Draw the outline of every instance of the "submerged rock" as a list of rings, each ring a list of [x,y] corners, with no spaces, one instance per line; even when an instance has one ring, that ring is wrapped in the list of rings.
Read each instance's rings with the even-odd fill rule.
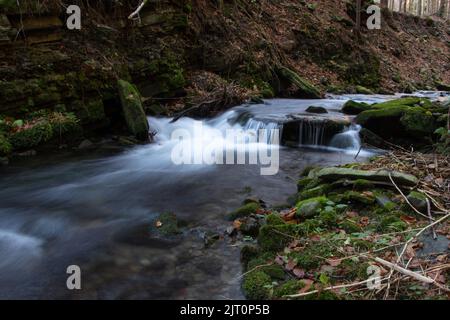
[[[381,170],[360,170],[348,168],[343,168],[329,167],[314,172],[315,177],[321,179],[329,181],[335,181],[339,179],[347,179],[351,180],[364,179],[369,181],[382,182],[386,182],[390,183],[391,181],[389,175],[398,184],[406,186],[413,186],[417,184],[418,180],[415,176],[408,174],[395,171]]]
[[[118,87],[122,108],[127,126],[131,133],[136,136],[139,140],[145,141],[149,140],[149,125],[144,111],[142,106],[141,99],[140,95],[136,87],[129,83],[123,80],[118,80]]]

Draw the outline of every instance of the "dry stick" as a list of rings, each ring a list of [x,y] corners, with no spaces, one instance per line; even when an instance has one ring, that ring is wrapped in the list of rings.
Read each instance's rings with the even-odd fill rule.
[[[139,14],[139,13],[148,1],[149,0],[143,0],[142,2],[134,12],[129,15],[128,19],[132,19]]]
[[[447,215],[437,220],[431,224],[421,229],[417,234],[407,241],[406,242],[401,253],[400,254],[397,260],[395,265],[397,265],[401,262],[402,257],[406,251],[408,246],[414,239],[418,237],[424,232],[428,229],[433,227],[438,224],[444,221],[450,217],[450,214],[447,214]],[[385,296],[385,300],[389,295],[390,285],[390,280],[394,271],[393,267],[388,277],[388,282]]]
[[[407,203],[415,212],[424,217],[428,219],[429,217],[425,215],[416,209],[410,202],[401,190],[394,181],[390,172],[389,173],[389,177],[392,183],[397,190],[403,197]]]
[[[433,219],[431,213],[431,206],[430,202],[428,198],[426,198],[427,208],[428,215],[430,220],[430,223],[434,222],[433,221]],[[437,235],[434,227],[431,228],[433,235],[433,239],[435,240],[437,239]]]
[[[340,289],[358,286],[361,285],[378,280],[381,282],[387,279],[385,278],[380,278],[382,279],[376,278],[370,278],[370,279],[359,282],[344,285],[332,286],[325,288],[321,290],[315,290],[303,293],[291,295],[287,295],[283,297],[290,298],[297,298],[302,297],[321,292],[322,291],[327,291],[331,290]]]
[[[379,263],[392,269],[415,279],[422,282],[431,284],[435,282],[436,281],[432,279],[424,276],[412,271],[401,267],[396,264],[387,261],[378,257],[377,256],[374,260]]]

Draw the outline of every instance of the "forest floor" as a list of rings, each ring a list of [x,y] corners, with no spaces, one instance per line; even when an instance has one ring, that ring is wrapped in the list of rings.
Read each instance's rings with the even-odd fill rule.
[[[248,245],[243,248],[241,257],[244,266],[243,289],[248,298],[269,299],[449,299],[450,267],[449,261],[450,239],[450,158],[446,156],[409,151],[402,148],[397,148],[366,163],[352,164],[344,167],[361,170],[387,170],[415,175],[420,181],[413,187],[401,186],[391,178],[390,182],[378,185],[362,181],[342,188],[328,185],[323,181],[311,184],[311,174],[304,172],[299,184],[299,199],[309,198],[317,189],[326,188],[322,196],[306,200],[302,202],[324,201],[320,214],[306,218],[298,213],[306,209],[300,204],[280,210],[259,207],[253,216],[262,215],[266,220],[257,237],[257,246]],[[250,218],[246,216],[232,222],[235,228],[246,234]],[[424,194],[423,203],[418,203],[413,190]]]

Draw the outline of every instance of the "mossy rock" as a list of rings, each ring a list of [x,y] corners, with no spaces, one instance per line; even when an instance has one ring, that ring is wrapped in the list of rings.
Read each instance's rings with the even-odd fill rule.
[[[291,224],[283,224],[281,225],[266,225],[261,228],[258,237],[258,243],[263,251],[276,252],[282,250],[298,233],[298,226]]]
[[[337,213],[335,208],[331,206],[327,206],[322,210],[321,211],[319,215],[319,218],[323,224],[329,227],[333,227],[337,225],[338,217]]]
[[[414,136],[421,137],[424,135],[429,135],[433,134],[437,127],[436,121],[431,112],[425,110],[421,108],[413,108],[406,111],[401,118],[400,122],[408,133]]]
[[[320,183],[319,179],[306,177],[299,180],[297,184],[297,189],[299,192],[304,190],[311,189],[318,186]]]
[[[397,184],[407,186],[413,186],[417,184],[418,180],[415,176],[395,171],[379,170],[362,170],[347,168],[330,167],[321,169],[319,171],[315,172],[315,176],[323,180],[328,181],[336,181],[340,179],[344,179],[353,180],[362,179],[370,181],[379,182],[390,182],[390,175]]]
[[[380,232],[400,232],[406,230],[408,227],[407,223],[406,223],[400,219],[397,215],[391,214],[390,215],[384,216],[381,219],[378,224],[377,229]]]
[[[123,80],[118,80],[118,88],[121,101],[122,108],[127,126],[131,133],[136,136],[139,140],[146,141],[149,139],[149,125],[144,111],[142,106],[140,94],[135,86]]]
[[[309,199],[300,201],[296,206],[297,210],[296,216],[299,218],[311,218],[319,214],[321,209],[325,207],[329,201],[327,197],[321,196],[319,197],[311,198]]]
[[[285,222],[278,214],[272,213],[266,217],[266,224],[271,225],[281,225],[285,224]]]
[[[273,263],[274,255],[268,254],[266,253],[256,258],[251,260],[248,262],[246,270],[249,271],[253,270],[254,271],[261,271],[265,273],[270,276],[274,280],[283,280],[285,277],[285,273],[283,267],[279,265]]]
[[[270,298],[270,288],[272,281],[269,275],[264,272],[260,271],[253,271],[246,275],[245,276],[242,284],[242,288],[247,299],[252,300],[266,300]]]
[[[22,150],[31,148],[39,145],[48,141],[52,138],[53,134],[53,129],[51,124],[47,121],[42,121],[35,124],[30,128],[19,131],[15,133],[10,136],[10,142],[14,150]]]
[[[358,84],[355,88],[356,92],[359,94],[363,94],[370,95],[374,94],[373,91],[363,86],[359,85]]]
[[[422,193],[415,191],[413,191],[409,193],[407,197],[408,201],[417,209],[420,211],[423,211],[427,209],[427,197]]]
[[[396,107],[401,106],[406,106],[410,107],[417,106],[425,108],[429,108],[433,106],[432,102],[429,99],[420,97],[405,97],[403,98],[391,100],[385,102],[379,103],[372,105],[373,108],[378,109],[384,109]]]
[[[5,156],[11,153],[12,149],[12,146],[8,139],[3,135],[0,132],[0,156]]]
[[[245,267],[246,268],[249,262],[250,261],[256,258],[261,254],[260,250],[257,246],[253,245],[245,245],[241,250],[240,256],[241,262]]]
[[[332,256],[335,249],[331,246],[325,243],[312,243],[306,247],[301,251],[297,252],[293,252],[288,255],[290,259],[297,261],[297,266],[307,271],[315,269],[319,267],[324,263],[324,259],[328,258]]]
[[[374,204],[376,199],[373,195],[368,195],[364,194],[354,191],[348,191],[342,196],[342,201],[353,203],[359,203],[365,205],[369,205]]]
[[[321,185],[308,189],[303,190],[299,195],[299,199],[307,199],[322,196],[326,195],[327,192],[331,189],[331,185],[329,184],[321,184]]]
[[[322,98],[322,94],[319,90],[306,80],[301,77],[295,72],[285,67],[280,67],[277,73],[290,84],[296,87],[298,91],[297,96],[302,98],[317,99]]]
[[[275,287],[273,291],[273,297],[276,298],[283,298],[284,296],[297,294],[305,285],[304,284],[301,280],[289,280]]]
[[[352,100],[350,100],[346,102],[342,108],[342,112],[345,114],[352,115],[357,115],[364,111],[370,110],[371,106],[369,104],[362,102],[356,102]]]
[[[355,221],[346,219],[340,223],[339,222],[339,227],[344,230],[345,230],[345,232],[349,234],[358,233],[362,231],[362,227],[358,224]]]
[[[257,212],[257,210],[261,208],[260,204],[255,202],[250,202],[239,208],[233,212],[228,215],[229,220],[234,220],[239,218],[246,217]]]

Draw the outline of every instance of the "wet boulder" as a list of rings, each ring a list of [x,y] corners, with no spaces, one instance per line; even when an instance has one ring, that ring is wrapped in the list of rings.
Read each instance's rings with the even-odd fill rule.
[[[352,100],[350,100],[346,102],[342,108],[342,112],[345,114],[352,115],[357,115],[364,111],[368,110],[371,108],[369,104],[362,102],[356,102]]]
[[[321,114],[325,114],[329,112],[326,109],[326,108],[319,106],[309,106],[306,110],[306,112],[310,113]]]
[[[123,112],[127,126],[130,132],[137,137],[140,141],[149,141],[149,126],[144,110],[142,106],[141,97],[136,87],[133,85],[123,80],[118,80],[118,88]]]
[[[430,100],[417,97],[407,97],[398,99],[372,105],[369,109],[358,114],[356,118],[356,122],[365,128],[385,139],[392,139],[396,140],[403,139],[418,139],[423,140],[426,136],[431,136],[437,128],[437,121],[432,113],[437,108]]]

